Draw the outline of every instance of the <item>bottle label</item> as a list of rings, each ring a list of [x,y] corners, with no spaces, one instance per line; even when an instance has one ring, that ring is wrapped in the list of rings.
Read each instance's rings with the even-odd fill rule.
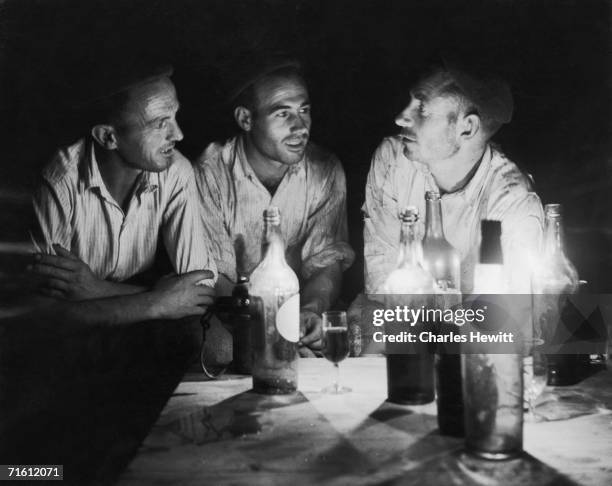
[[[299,338],[299,293],[297,293],[284,302],[277,311],[276,318],[276,326],[279,333],[285,340],[292,342],[298,342]]]

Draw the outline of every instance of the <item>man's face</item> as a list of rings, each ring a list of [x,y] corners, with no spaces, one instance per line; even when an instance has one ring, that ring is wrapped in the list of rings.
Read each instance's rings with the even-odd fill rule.
[[[183,139],[183,135],[176,121],[176,116],[179,106],[174,86],[169,78],[162,78],[140,86],[134,87],[130,91],[122,119],[116,126],[117,146],[117,151],[128,166],[137,169],[154,172],[160,172],[166,169],[173,163],[176,156],[175,143]]]
[[[255,85],[254,106],[252,112],[252,123],[249,132],[253,144],[260,153],[268,159],[288,165],[297,164],[303,157],[309,137],[311,124],[310,103],[307,90],[302,80],[297,77],[284,77],[271,77],[263,80]]]
[[[459,150],[460,142],[456,128],[456,122],[459,111],[459,104],[454,97],[439,93],[443,81],[441,75],[435,74],[420,81],[410,92],[411,98],[409,105],[396,117],[395,122],[401,128],[400,135],[405,145],[404,153],[409,159],[429,165],[438,161],[449,159]]]

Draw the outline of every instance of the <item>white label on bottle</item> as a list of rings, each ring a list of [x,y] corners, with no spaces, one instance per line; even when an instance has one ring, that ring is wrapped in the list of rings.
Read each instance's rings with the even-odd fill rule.
[[[284,302],[278,310],[276,316],[276,326],[279,333],[285,340],[292,342],[298,342],[299,338],[299,293],[294,295]]]

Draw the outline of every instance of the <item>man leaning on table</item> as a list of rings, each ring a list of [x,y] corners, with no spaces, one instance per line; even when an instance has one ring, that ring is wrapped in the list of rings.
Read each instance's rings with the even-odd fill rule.
[[[210,285],[197,285],[215,277],[216,269],[208,250],[201,221],[197,211],[197,199],[192,166],[174,146],[184,137],[175,119],[179,106],[169,67],[154,67],[135,64],[112,69],[102,74],[88,87],[85,111],[89,117],[84,136],[71,145],[60,149],[45,168],[33,198],[36,222],[32,232],[32,239],[38,251],[30,270],[40,281],[39,291],[46,296],[65,303],[63,308],[67,315],[83,321],[115,324],[165,318],[178,318],[202,314],[212,302],[214,291]],[[153,268],[160,241],[176,274],[155,280],[134,278],[146,274]]]
[[[366,195],[363,207],[364,228],[365,285],[367,294],[375,294],[397,262],[400,228],[398,214],[401,208],[411,205],[418,207],[421,217],[417,225],[417,234],[420,239],[424,235],[425,191],[440,191],[444,232],[447,241],[459,252],[461,260],[461,289],[468,294],[473,288],[474,267],[477,263],[480,238],[480,223],[481,219],[500,220],[502,225],[501,243],[511,293],[530,293],[529,258],[538,250],[543,230],[543,213],[540,199],[532,189],[529,179],[491,142],[491,138],[502,125],[510,122],[513,110],[513,100],[507,83],[486,70],[441,60],[432,65],[410,90],[408,103],[395,119],[400,133],[384,139],[374,153],[366,185]],[[361,307],[353,304],[352,313]]]
[[[285,239],[287,260],[300,279],[301,295],[301,355],[307,355],[306,347],[315,350],[320,349],[321,313],[333,305],[339,293],[343,271],[353,262],[354,254],[347,241],[345,174],[339,161],[332,153],[310,142],[311,106],[307,88],[298,63],[284,58],[253,58],[241,72],[230,96],[235,120],[241,132],[226,142],[210,144],[198,159],[195,168],[197,185],[203,206],[202,215],[212,241],[211,247],[219,270],[219,286],[225,294],[238,275],[249,275],[261,259],[261,240],[263,233],[263,211],[270,206],[280,207],[282,232]],[[228,340],[227,336],[216,339]]]

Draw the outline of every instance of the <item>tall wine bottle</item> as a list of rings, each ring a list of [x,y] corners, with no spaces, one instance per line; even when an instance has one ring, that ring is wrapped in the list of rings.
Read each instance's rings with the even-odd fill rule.
[[[425,195],[426,205],[426,222],[423,249],[424,266],[434,278],[435,284],[435,304],[438,309],[445,310],[461,303],[460,282],[460,258],[458,253],[452,245],[446,240],[443,229],[442,211],[440,193],[428,190]],[[464,435],[464,425],[462,391],[461,366],[460,355],[457,350],[450,349],[445,343],[438,343],[435,361],[435,377],[437,401],[437,417],[440,434],[460,437]],[[456,330],[453,323],[438,322],[437,327],[439,333],[448,333]]]
[[[387,278],[383,286],[387,308],[399,304],[410,304],[412,308],[429,307],[434,291],[434,283],[432,277],[422,266],[422,245],[415,232],[415,226],[418,220],[418,211],[416,207],[409,207],[400,212],[401,227],[398,264]],[[434,355],[427,344],[417,343],[414,348],[405,354],[386,353],[387,367],[388,401],[403,404],[419,404],[431,402],[434,398]],[[419,327],[418,322],[416,327],[412,327],[413,331]],[[403,301],[408,298],[409,302]]]
[[[265,231],[264,242],[264,255],[262,260],[250,276],[250,292],[255,309],[252,324],[253,366],[252,370],[254,391],[266,394],[289,394],[296,391],[298,382],[297,361],[298,357],[297,344],[299,337],[299,285],[298,278],[286,262],[285,249],[280,226],[280,213],[277,207],[270,207],[264,214]]]

